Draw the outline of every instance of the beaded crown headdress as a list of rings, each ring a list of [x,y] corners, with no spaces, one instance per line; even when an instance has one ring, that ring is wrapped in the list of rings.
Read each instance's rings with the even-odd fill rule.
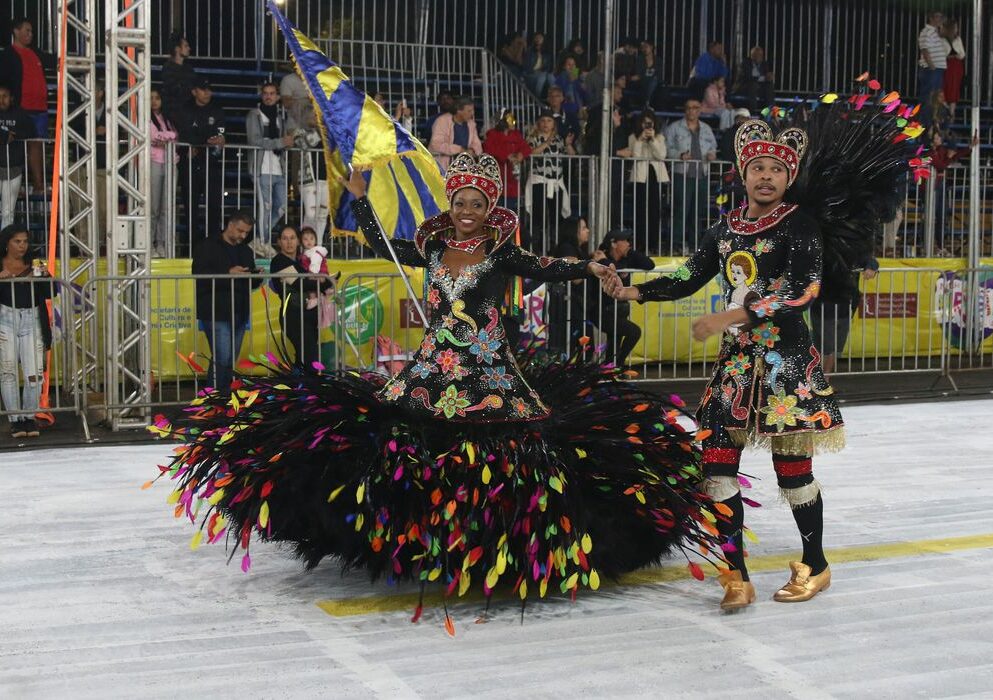
[[[749,120],[741,125],[735,134],[734,145],[738,169],[742,179],[748,163],[757,158],[764,157],[772,158],[780,162],[787,168],[789,186],[793,183],[799,173],[799,165],[808,146],[807,133],[802,129],[793,126],[784,130],[774,138],[771,127],[765,122],[758,120]]]
[[[484,154],[478,158],[469,153],[461,153],[452,160],[446,176],[446,194],[450,202],[457,192],[466,188],[474,188],[482,192],[488,201],[488,212],[493,210],[496,205],[502,191],[502,181],[499,163],[492,156]]]

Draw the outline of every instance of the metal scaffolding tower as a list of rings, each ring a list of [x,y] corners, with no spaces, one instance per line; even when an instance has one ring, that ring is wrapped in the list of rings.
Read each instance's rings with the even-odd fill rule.
[[[148,132],[150,117],[150,0],[105,0],[106,40],[108,216],[107,267],[111,280],[100,290],[105,302],[106,351],[105,382],[109,419],[113,429],[146,426],[148,422],[151,399],[149,274],[151,249],[149,200],[150,178],[150,143]]]
[[[60,50],[64,52],[65,75],[64,88],[60,91],[61,109],[65,121],[60,143],[59,174],[61,178],[59,216],[62,235],[60,241],[60,276],[69,283],[68,294],[63,295],[63,302],[73,307],[72,313],[63,314],[63,318],[71,320],[71,326],[65,329],[69,339],[66,344],[69,375],[64,382],[77,394],[77,400],[85,403],[87,392],[99,390],[96,309],[96,300],[85,296],[86,282],[96,277],[100,240],[94,196],[96,189],[96,156],[94,91],[96,84],[95,68],[98,37],[96,30],[96,0],[59,0],[56,26]]]

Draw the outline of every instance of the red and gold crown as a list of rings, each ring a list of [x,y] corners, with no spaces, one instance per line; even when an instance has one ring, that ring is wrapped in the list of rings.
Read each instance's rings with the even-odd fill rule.
[[[488,201],[488,212],[493,210],[496,205],[502,191],[502,182],[499,164],[492,156],[484,154],[477,159],[473,154],[464,152],[456,156],[452,161],[446,174],[446,194],[450,202],[457,192],[466,188],[473,188],[482,192]]]
[[[771,127],[761,120],[749,120],[741,125],[736,132],[734,143],[738,169],[742,179],[748,163],[757,158],[764,157],[772,158],[780,162],[787,168],[790,186],[799,174],[799,165],[808,146],[808,138],[805,131],[796,127],[787,128],[774,138]]]

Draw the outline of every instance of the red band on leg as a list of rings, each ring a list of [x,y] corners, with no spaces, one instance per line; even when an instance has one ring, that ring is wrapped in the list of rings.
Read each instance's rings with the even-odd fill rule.
[[[781,477],[796,477],[806,475],[812,473],[812,461],[810,458],[790,459],[777,457],[773,457],[773,462],[775,473]]]
[[[729,464],[737,464],[740,462],[741,450],[733,448],[705,448],[703,451],[702,460],[704,464],[710,463]]]

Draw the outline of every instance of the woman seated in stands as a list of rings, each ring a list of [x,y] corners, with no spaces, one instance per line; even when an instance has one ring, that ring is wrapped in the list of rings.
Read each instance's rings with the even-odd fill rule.
[[[39,261],[34,260],[30,251],[29,236],[25,225],[11,224],[0,231],[0,319],[0,394],[9,417],[11,433],[13,438],[36,437],[40,434],[35,415],[39,408],[45,369],[44,353],[51,345],[51,332],[46,302],[52,295],[52,285],[47,273]],[[18,366],[23,379],[23,390],[19,392]]]
[[[724,77],[717,77],[705,89],[701,112],[705,115],[716,115],[719,119],[719,129],[724,130],[729,128],[733,122],[734,116],[734,107],[727,99],[726,81]]]

